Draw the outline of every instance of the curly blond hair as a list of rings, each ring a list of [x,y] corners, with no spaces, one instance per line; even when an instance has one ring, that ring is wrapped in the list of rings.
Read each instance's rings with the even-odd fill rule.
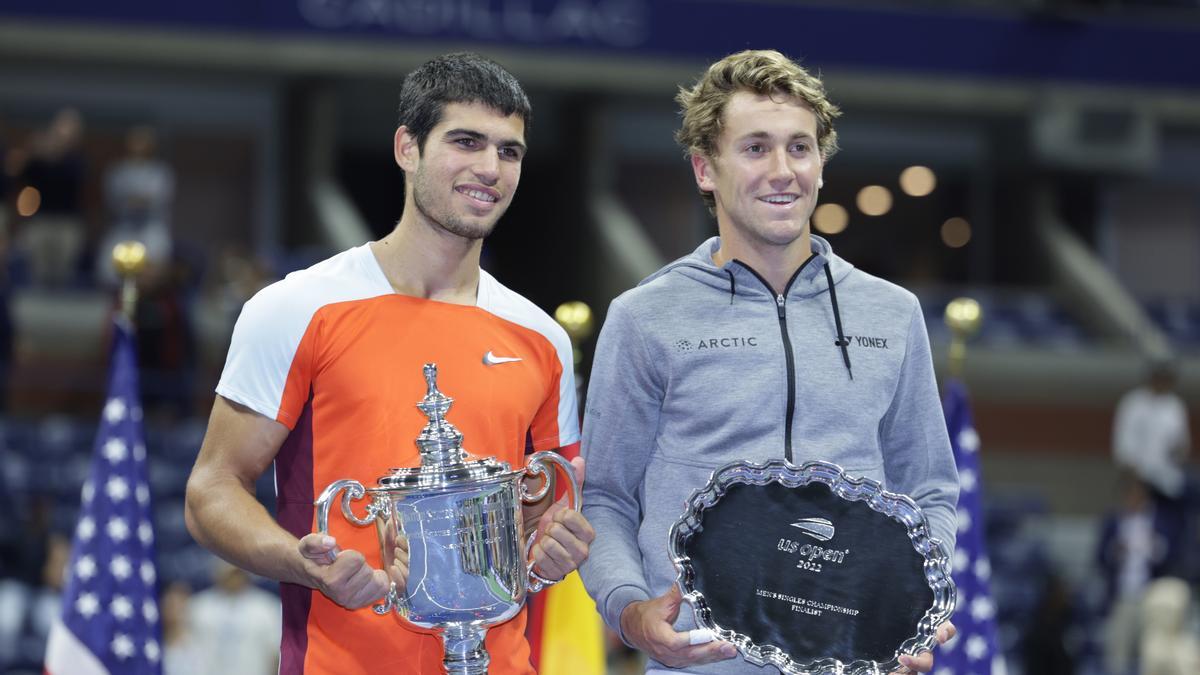
[[[827,99],[822,80],[776,50],[747,50],[727,56],[711,65],[705,74],[691,88],[681,87],[675,99],[681,107],[682,124],[675,137],[688,155],[700,155],[711,158],[717,156],[717,142],[723,127],[723,112],[730,98],[738,91],[747,91],[761,95],[783,95],[799,99],[815,114],[817,126],[817,142],[823,160],[827,160],[837,152],[837,134],[833,126],[833,120],[841,114],[837,106]],[[715,200],[711,192],[701,191],[701,195],[711,212],[715,207]]]

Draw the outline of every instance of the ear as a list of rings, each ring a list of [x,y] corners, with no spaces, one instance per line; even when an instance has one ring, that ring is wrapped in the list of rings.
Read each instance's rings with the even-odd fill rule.
[[[420,151],[417,138],[411,134],[406,126],[399,126],[396,131],[394,137],[394,155],[397,165],[407,173],[415,171],[419,165]]]
[[[818,190],[824,187],[823,175],[818,177],[817,186]]]
[[[716,188],[715,181],[715,165],[711,159],[701,154],[695,153],[690,158],[696,182],[700,190],[707,192],[714,192]]]

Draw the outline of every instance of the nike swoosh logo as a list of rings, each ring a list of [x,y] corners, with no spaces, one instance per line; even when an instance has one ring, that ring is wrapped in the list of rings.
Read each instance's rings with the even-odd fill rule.
[[[483,361],[484,365],[489,366],[522,361],[522,359],[518,357],[500,357],[496,356],[489,350],[483,357]]]

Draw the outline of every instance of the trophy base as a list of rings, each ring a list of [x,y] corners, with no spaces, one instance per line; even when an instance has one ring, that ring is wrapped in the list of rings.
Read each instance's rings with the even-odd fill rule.
[[[459,624],[446,626],[442,635],[444,650],[444,665],[448,675],[487,675],[490,658],[484,647],[484,640],[488,628]]]

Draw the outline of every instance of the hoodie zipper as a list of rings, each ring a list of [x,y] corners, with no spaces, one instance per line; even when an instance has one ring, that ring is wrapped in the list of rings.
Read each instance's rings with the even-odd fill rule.
[[[783,342],[785,347],[784,351],[787,370],[787,397],[785,435],[785,458],[787,462],[791,463],[793,459],[792,450],[792,430],[795,406],[795,372],[793,348],[788,333],[786,320],[785,295],[781,294],[776,296],[779,323]]]
[[[790,464],[793,460],[792,441],[792,431],[796,399],[794,350],[788,332],[786,318],[786,296],[792,285],[809,262],[818,257],[814,255],[808,258],[794,273],[785,286],[784,292],[775,296],[778,319],[783,343],[787,375],[787,399],[785,419],[785,458]],[[752,267],[737,259],[733,261],[746,269],[764,285],[770,293],[774,291],[770,284],[756,271]]]

